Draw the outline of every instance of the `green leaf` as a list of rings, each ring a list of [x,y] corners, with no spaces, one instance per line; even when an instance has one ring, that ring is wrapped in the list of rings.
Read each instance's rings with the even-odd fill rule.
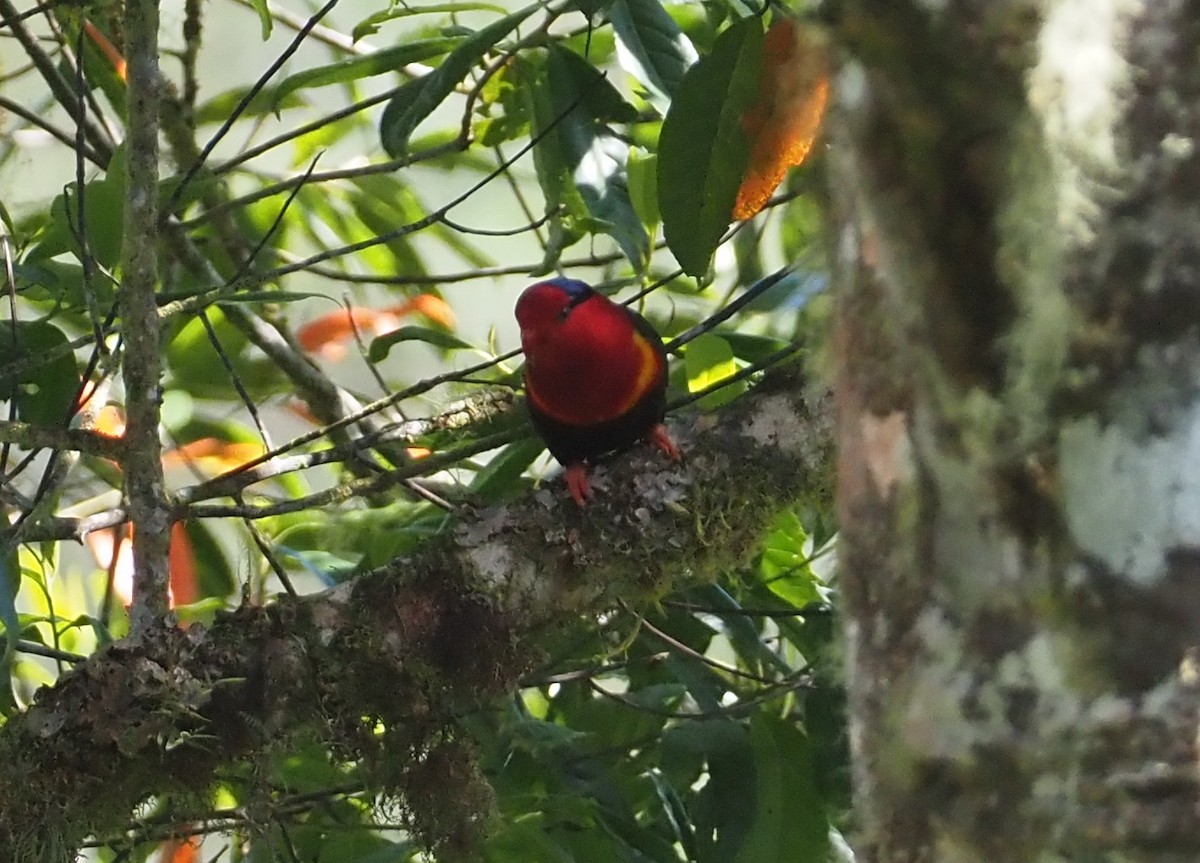
[[[417,326],[405,326],[374,338],[370,345],[368,355],[370,362],[377,363],[386,358],[394,345],[406,341],[421,341],[446,350],[471,349],[471,344],[443,330]]]
[[[694,783],[693,777],[707,769],[708,781],[698,793],[691,808],[698,863],[729,863],[751,825],[754,816],[755,792],[754,754],[745,729],[732,721],[721,719],[708,721],[690,720],[668,727],[661,739],[661,762],[663,771],[678,789]],[[779,860],[801,859],[784,856]]]
[[[811,603],[825,601],[828,597],[828,590],[810,566],[810,547],[807,533],[797,514],[789,510],[777,516],[771,526],[759,565],[759,574],[764,585],[773,593],[798,609]]]
[[[520,489],[519,478],[545,448],[544,444],[535,437],[516,441],[508,445],[489,461],[474,477],[470,486],[471,492],[490,502],[501,499],[509,492],[514,492]]]
[[[665,110],[688,70],[699,58],[692,44],[658,0],[616,0],[610,10],[610,19],[617,37],[618,57],[621,65],[649,91],[656,106],[661,110]]]
[[[83,203],[84,225],[90,254],[95,261],[107,268],[113,268],[120,260],[122,242],[125,183],[125,170],[124,147],[119,147],[104,177],[85,183],[83,189]],[[38,263],[67,252],[82,260],[83,254],[77,239],[80,227],[79,212],[80,197],[78,183],[69,183],[64,194],[56,197],[50,208],[51,222],[38,238],[38,244],[24,257],[27,264]]]
[[[730,222],[733,206],[750,155],[750,144],[742,129],[741,117],[757,97],[762,61],[763,28],[758,18],[749,18],[733,24],[716,39],[712,53],[691,67],[678,88],[662,127],[659,143],[658,192],[667,243],[684,270],[692,276],[702,277],[707,271],[712,254]]]
[[[356,24],[352,31],[352,37],[355,41],[378,32],[379,25],[391,20],[419,15],[443,13],[458,14],[467,11],[485,11],[503,15],[509,11],[503,6],[479,2],[466,2],[466,0],[455,0],[455,2],[426,4],[419,6],[395,5],[391,8],[374,13]]]
[[[735,374],[738,370],[732,349],[724,338],[714,333],[703,333],[686,345],[684,360],[689,392],[699,392]],[[698,404],[702,409],[711,410],[731,401],[747,389],[745,381],[740,381],[708,394],[699,400]]]
[[[554,43],[549,46],[549,59],[548,72],[553,82],[562,84],[561,95],[556,101],[557,106],[565,111],[576,101],[585,116],[597,121],[626,123],[634,121],[638,115],[636,108],[627,102],[604,74],[575,52]]]
[[[755,808],[753,821],[733,863],[777,863],[782,860],[825,862],[829,848],[829,828],[821,795],[817,786],[812,747],[806,735],[791,723],[767,713],[758,713],[750,719],[750,739],[754,754],[755,792]]]
[[[165,357],[171,373],[171,385],[185,390],[194,397],[223,399],[236,397],[236,392],[222,356],[216,352],[200,317],[193,317],[182,325],[174,337],[166,340]],[[251,351],[247,337],[228,320],[220,307],[207,309],[207,315],[224,354],[253,397],[264,398],[277,393],[283,377],[276,364]]]
[[[627,165],[627,179],[631,201],[639,217],[651,233],[661,220],[657,196],[657,156],[652,154],[648,155],[639,149],[635,148],[630,150]]]
[[[0,366],[22,359],[33,360],[16,374],[0,375],[0,400],[15,400],[18,419],[35,424],[62,428],[67,421],[80,381],[74,354],[68,350],[54,357],[36,361],[37,356],[46,356],[52,351],[65,349],[68,340],[61,330],[49,323],[41,321],[2,321],[0,325]]]
[[[222,297],[218,305],[245,303],[287,303],[310,299],[331,300],[330,296],[324,293],[316,292],[305,292],[270,290],[258,290],[256,291],[246,291]]]
[[[550,264],[557,252],[583,236],[585,232],[610,234],[637,271],[643,271],[648,263],[650,240],[629,196],[624,165],[630,148],[594,115],[598,113],[608,118],[619,112],[618,104],[606,92],[607,84],[591,69],[574,53],[552,45],[547,56],[545,73],[531,89],[539,144],[535,148],[535,163],[549,209],[560,212],[551,222],[550,248],[544,265]]]
[[[528,64],[513,61],[496,72],[485,84],[480,93],[477,111],[481,118],[474,123],[474,132],[476,139],[481,146],[490,147],[503,142],[528,135],[531,116],[530,102],[523,90],[522,79],[528,70]]]
[[[270,14],[267,0],[250,0],[250,4],[257,13],[260,21],[261,33],[261,38],[264,42],[270,37],[273,27],[273,20]]]
[[[381,141],[386,151],[394,158],[407,152],[409,139],[417,126],[453,92],[475,63],[498,42],[541,6],[534,4],[497,20],[461,42],[432,73],[419,79],[421,86],[410,90],[407,86],[390,101],[384,111],[380,126]]]
[[[249,87],[243,86],[224,91],[201,103],[196,110],[196,124],[200,125],[225,122],[249,91]],[[303,98],[293,93],[281,98],[275,90],[268,88],[257,92],[241,111],[241,118],[260,117],[288,108],[300,107],[305,104]]]
[[[237,578],[226,553],[210,529],[204,522],[197,520],[188,520],[181,523],[192,547],[197,573],[197,590],[202,597],[218,600],[223,604],[224,598],[232,594],[237,584]]]
[[[276,545],[275,549],[283,557],[297,562],[300,566],[327,586],[331,586],[345,581],[353,575],[357,569],[361,558],[349,559],[336,554],[320,550],[298,550],[282,545]]]
[[[8,660],[13,648],[20,637],[21,628],[15,602],[21,583],[21,572],[16,544],[11,544],[5,553],[0,554],[0,621],[4,624],[7,646],[4,653],[3,669],[7,672]]]
[[[273,104],[277,106],[289,95],[299,90],[339,83],[344,83],[398,71],[408,64],[419,62],[451,51],[460,43],[459,39],[442,37],[414,41],[365,55],[352,57],[338,62],[305,70],[287,78],[274,90]]]

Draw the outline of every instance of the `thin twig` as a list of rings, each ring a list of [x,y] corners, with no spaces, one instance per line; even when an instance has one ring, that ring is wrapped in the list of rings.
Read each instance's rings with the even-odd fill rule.
[[[85,142],[81,146],[71,134],[58,128],[48,121],[40,113],[28,109],[24,106],[6,97],[0,96],[0,108],[22,118],[32,125],[49,134],[60,142],[80,153],[95,165],[103,168],[105,163],[93,148]]]
[[[329,0],[310,18],[307,25],[299,31],[291,43],[280,54],[244,95],[228,117],[204,146],[195,162],[190,165],[163,208],[163,214],[172,214],[182,198],[183,191],[191,182],[202,168],[216,146],[230,131],[252,101],[284,64],[299,48],[312,28],[338,4],[339,0]]]

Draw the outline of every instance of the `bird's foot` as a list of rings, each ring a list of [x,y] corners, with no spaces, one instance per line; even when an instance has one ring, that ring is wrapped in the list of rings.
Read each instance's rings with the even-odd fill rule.
[[[588,468],[583,462],[576,462],[567,466],[565,470],[565,477],[568,490],[578,506],[584,507],[587,499],[593,495],[588,477]]]
[[[647,441],[672,461],[677,462],[681,461],[681,454],[677,446],[669,434],[664,424],[660,423],[654,426],[647,435]]]

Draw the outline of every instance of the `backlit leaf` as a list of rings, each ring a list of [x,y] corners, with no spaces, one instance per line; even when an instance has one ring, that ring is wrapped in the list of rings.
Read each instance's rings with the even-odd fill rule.
[[[700,392],[735,374],[738,369],[733,352],[726,340],[720,336],[712,333],[704,333],[688,343],[685,353],[685,365],[689,392]],[[744,391],[746,384],[742,381],[722,388],[703,397],[698,403],[704,409],[712,409],[728,402]]]
[[[273,104],[280,105],[287,96],[299,90],[339,83],[345,83],[401,70],[406,65],[423,61],[448,52],[461,44],[461,40],[443,37],[413,41],[365,55],[355,56],[345,60],[304,70],[285,79],[274,91]]]
[[[420,79],[421,87],[408,89],[394,97],[385,109],[380,126],[380,137],[385,150],[395,158],[407,151],[409,139],[419,124],[453,92],[470,70],[482,57],[541,5],[531,5],[493,22],[462,41],[432,73]]]
[[[638,272],[645,268],[650,249],[649,237],[630,199],[626,176],[627,144],[610,130],[603,120],[627,116],[614,90],[576,55],[562,48],[550,47],[545,74],[532,93],[535,121],[540,136],[535,151],[535,162],[548,206],[558,213],[551,223],[551,248],[546,255],[548,263],[558,251],[583,236],[585,232],[610,234]]]
[[[656,106],[664,112],[687,70],[698,60],[698,54],[690,41],[663,7],[659,0],[616,0],[610,10],[610,19],[616,35],[619,63],[649,91]]]

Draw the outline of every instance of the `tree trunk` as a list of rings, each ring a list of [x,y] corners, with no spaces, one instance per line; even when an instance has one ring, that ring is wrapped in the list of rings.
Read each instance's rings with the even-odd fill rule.
[[[838,27],[844,55],[832,128],[839,365],[837,385],[842,525],[859,861],[1192,861],[1199,859],[1197,738],[1200,674],[1200,216],[1200,3],[1181,0],[1064,0],[945,3],[847,0]]]

